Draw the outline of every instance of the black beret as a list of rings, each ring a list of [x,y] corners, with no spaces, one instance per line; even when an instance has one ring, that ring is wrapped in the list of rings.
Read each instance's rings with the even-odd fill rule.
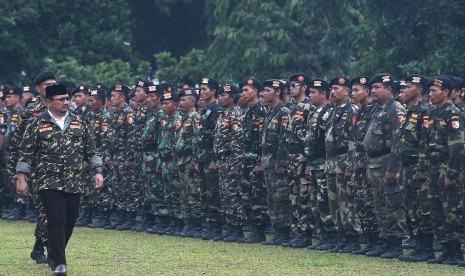
[[[218,93],[219,94],[225,93],[230,94],[239,94],[240,92],[239,88],[235,85],[231,84],[227,84],[223,85],[219,88]]]
[[[371,85],[374,83],[383,83],[383,84],[392,86],[394,89],[395,85],[395,80],[393,76],[389,74],[385,73],[380,73],[375,75],[371,78],[370,85]]]
[[[425,91],[428,87],[428,85],[430,81],[428,78],[422,75],[413,74],[404,79],[406,83],[410,83],[420,87],[424,89]]]
[[[18,95],[18,96],[22,95],[22,90],[24,90],[20,87],[12,87],[8,88],[5,92],[4,90],[4,96],[11,95]]]
[[[197,100],[198,98],[198,94],[195,90],[194,88],[190,87],[183,89],[180,93],[179,91],[178,97],[180,98],[186,96],[194,96]]]
[[[152,85],[153,85],[153,83],[149,81],[139,80],[135,86],[136,88],[139,87],[143,88],[143,90],[147,93],[148,91],[148,87]]]
[[[166,82],[162,82],[164,83],[159,84],[159,86],[163,91],[161,92],[172,92],[174,91],[173,87],[170,83]]]
[[[311,79],[309,86],[309,88],[312,88],[317,89],[321,91],[324,91],[329,92],[330,88],[329,83],[323,79],[319,78],[316,79],[312,80]]]
[[[399,86],[401,89],[406,87],[407,85],[407,84],[406,80],[399,80]]]
[[[369,78],[365,76],[360,76],[352,79],[351,83],[352,87],[354,85],[358,85],[363,86],[369,89]]]
[[[23,86],[22,89],[22,93],[30,93],[35,94],[35,93],[31,88],[30,86]]]
[[[284,79],[280,79],[280,81],[282,84],[283,89],[288,89],[289,91],[290,87],[290,82]]]
[[[145,93],[150,94],[157,94],[160,98],[163,93],[163,90],[160,85],[156,85],[152,83],[147,87],[147,92]]]
[[[334,86],[332,85],[344,86],[350,88],[351,88],[351,82],[347,77],[341,76],[339,77],[333,78],[330,82],[330,87]]]
[[[90,92],[90,96],[95,96],[101,99],[103,103],[104,101],[105,103],[107,92],[102,88],[97,88],[95,89],[91,89]]]
[[[56,84],[58,85],[47,86],[46,89],[46,98],[50,98],[57,95],[68,95],[68,93],[65,86],[62,84]]]
[[[46,80],[53,79],[54,79],[55,81],[56,77],[53,71],[46,71],[39,73],[35,78],[33,82],[35,86],[41,83]]]
[[[263,86],[265,87],[278,88],[282,91],[284,86],[283,85],[283,84],[280,80],[276,79],[269,79],[271,80],[267,80],[263,81]]]
[[[179,99],[178,93],[174,92],[164,92],[161,96],[161,101],[170,100],[171,100],[176,102],[180,100]]]
[[[247,78],[241,81],[239,85],[239,86],[241,90],[244,86],[249,85],[254,87],[259,91],[263,90],[263,86],[261,82],[261,81],[258,80],[252,77],[248,78]]]
[[[57,83],[60,84],[61,84],[65,86],[67,91],[69,92],[67,93],[71,94],[72,90],[76,87],[76,84],[74,82],[66,80],[62,80]]]
[[[89,94],[89,88],[85,86],[81,85],[76,86],[71,92],[71,95],[75,95],[73,94],[81,92],[87,95]]]
[[[290,82],[295,82],[302,83],[308,86],[309,85],[311,80],[310,76],[304,73],[299,73],[292,75],[290,78]]]
[[[130,88],[125,85],[120,84],[116,84],[114,85],[110,88],[110,92],[113,91],[119,92],[127,96],[129,96]]]
[[[201,85],[208,85],[212,87],[214,89],[218,90],[219,88],[219,82],[217,80],[210,78],[203,78],[201,82]]]
[[[452,91],[454,87],[452,82],[451,79],[445,76],[437,76],[430,80],[428,87],[433,86],[437,86]]]

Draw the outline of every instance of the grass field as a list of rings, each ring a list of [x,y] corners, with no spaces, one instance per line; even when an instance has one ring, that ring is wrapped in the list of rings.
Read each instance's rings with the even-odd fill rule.
[[[342,254],[333,254],[302,249],[290,249],[275,247],[206,241],[185,238],[151,235],[143,233],[110,231],[81,228],[76,228],[67,252],[69,275],[262,275],[465,275],[465,270],[455,266],[429,265],[425,263],[415,264],[405,263],[394,260],[387,260]],[[23,222],[9,222],[0,220],[0,275],[52,275],[51,270],[45,265],[37,265],[28,257],[34,241],[33,235],[34,224]]]

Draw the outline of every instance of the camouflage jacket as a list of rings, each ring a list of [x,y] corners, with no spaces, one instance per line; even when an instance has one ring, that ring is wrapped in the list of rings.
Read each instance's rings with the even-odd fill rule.
[[[352,120],[352,131],[350,140],[349,147],[351,153],[348,157],[348,162],[347,171],[354,171],[357,169],[367,169],[368,157],[363,145],[365,136],[367,132],[368,126],[374,111],[375,103],[371,102],[368,105],[357,110],[356,114],[355,119]]]
[[[416,105],[409,108],[406,113],[405,119],[401,125],[400,130],[400,144],[399,149],[401,161],[403,166],[418,165],[418,157],[420,153],[424,154],[426,147],[425,143],[427,135],[427,128],[423,128],[424,124],[429,122],[429,117],[430,109],[422,100]]]
[[[158,150],[161,159],[165,161],[171,161],[173,158],[173,153],[176,142],[176,133],[180,130],[181,126],[182,118],[179,112],[176,109],[175,113],[168,117],[165,113],[166,117],[161,120],[160,125],[161,138],[159,139]]]
[[[221,112],[221,108],[216,101],[209,106],[202,109],[200,115],[200,133],[198,139],[197,150],[197,154],[194,156],[196,163],[209,162],[214,159],[213,152],[213,147],[214,133],[218,117],[219,117]]]
[[[200,126],[200,116],[195,109],[187,114],[182,114],[182,121],[181,126],[177,135],[175,145],[175,155],[177,162],[178,166],[189,163],[192,161],[197,149],[197,143],[199,134]]]
[[[134,161],[135,157],[135,144],[130,142],[132,138],[135,134],[135,130],[134,117],[132,109],[126,104],[119,109],[115,109],[112,118],[111,128],[112,136],[111,151],[112,155],[116,154],[116,153],[125,155],[125,160]]]
[[[326,128],[325,147],[327,156],[335,156],[347,153],[349,152],[349,139],[352,132],[352,120],[354,120],[356,111],[356,106],[348,100],[340,106],[333,108],[332,112],[328,121]]]
[[[57,124],[47,111],[29,123],[28,123],[20,146],[21,148],[16,169],[17,172],[22,172],[27,174],[31,174],[31,167],[34,167],[34,184],[38,186],[38,191],[49,189],[59,190],[68,193],[82,193],[84,185],[83,178],[83,161],[89,162],[93,168],[102,165],[102,160],[98,155],[95,145],[88,128],[84,121],[79,119],[76,115],[69,113],[65,119],[63,131]]]
[[[455,105],[462,113],[463,114],[465,115],[465,103],[464,101],[460,101],[459,103]]]
[[[232,165],[232,170],[242,170],[243,162],[244,145],[243,136],[243,131],[241,119],[241,114],[239,109],[236,105],[232,107],[224,110],[223,111],[217,121],[214,138],[214,150],[215,158],[227,155],[233,160]]]
[[[325,148],[325,136],[327,123],[330,117],[332,110],[331,104],[327,103],[326,105],[312,111],[309,116],[307,128],[307,135],[305,139],[304,146],[304,153],[308,161],[309,169],[314,170],[320,170],[324,169],[326,153]]]
[[[287,155],[285,149],[285,129],[288,118],[289,110],[283,103],[279,103],[275,108],[270,109],[263,124],[261,139],[262,154],[261,161],[263,168],[271,168],[279,166],[286,168],[287,166]]]
[[[258,102],[254,106],[250,107],[245,114],[242,120],[242,124],[244,135],[244,167],[252,168],[258,164],[260,164],[261,153],[260,140],[261,133],[263,125],[266,115],[266,109]]]
[[[399,145],[400,137],[399,133],[401,124],[405,118],[405,109],[399,102],[392,98],[386,102],[388,103],[381,106],[377,103],[372,117],[369,123],[368,129],[364,139],[364,147],[367,153],[369,162],[368,163],[369,168],[377,168],[386,166],[388,171],[396,173],[400,171]]]
[[[291,107],[289,112],[288,121],[286,125],[285,132],[286,152],[291,155],[304,152],[304,143],[306,135],[307,129],[307,125],[309,121],[309,117],[312,111],[314,110],[314,106],[310,102],[308,98],[306,98],[301,102],[296,104]]]
[[[439,108],[435,108],[431,113],[430,120],[426,123],[423,126],[428,134],[425,143],[427,150],[419,155],[420,158],[418,170],[423,171],[427,169],[428,162],[435,163],[447,163],[447,176],[451,178],[457,177],[462,163],[460,152],[462,151],[465,143],[464,132],[465,126],[464,117],[459,109],[451,102],[447,101],[444,105]]]
[[[112,139],[111,124],[112,121],[109,113],[105,110],[101,110],[100,112],[90,111],[88,113],[85,120],[87,125],[89,129],[89,132],[94,142],[100,157],[101,157],[104,164],[111,160],[111,143]]]
[[[138,151],[143,151],[143,143],[142,138],[147,119],[147,118],[152,112],[151,108],[146,103],[141,106],[137,108],[137,109],[134,113],[134,134],[131,138],[131,143],[135,144],[135,149]]]

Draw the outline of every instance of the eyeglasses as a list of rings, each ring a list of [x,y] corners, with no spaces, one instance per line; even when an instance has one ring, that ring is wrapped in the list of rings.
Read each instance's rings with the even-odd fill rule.
[[[70,97],[67,97],[63,98],[54,98],[49,100],[54,100],[59,101],[63,103],[67,101],[70,102]]]

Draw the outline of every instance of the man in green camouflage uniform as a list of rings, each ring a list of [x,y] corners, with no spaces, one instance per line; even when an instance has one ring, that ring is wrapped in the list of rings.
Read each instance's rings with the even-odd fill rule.
[[[351,97],[355,104],[358,104],[360,108],[357,110],[355,119],[352,121],[353,129],[349,146],[353,155],[347,157],[349,164],[346,173],[353,178],[356,195],[356,205],[362,229],[366,237],[367,241],[364,248],[351,252],[358,255],[363,255],[373,248],[375,242],[379,236],[379,232],[373,205],[373,195],[367,177],[367,165],[368,157],[364,148],[363,143],[367,130],[375,105],[372,100],[369,84],[369,79],[364,76],[354,78],[351,82],[352,88]]]
[[[402,254],[402,240],[406,233],[405,202],[405,190],[402,182],[398,179],[401,165],[399,153],[399,141],[400,137],[399,133],[401,124],[405,119],[405,110],[399,102],[394,99],[394,89],[395,83],[393,77],[388,74],[377,74],[370,80],[373,101],[377,103],[369,124],[367,132],[364,139],[364,146],[368,156],[368,179],[373,191],[373,198],[376,216],[380,232],[380,239],[377,245],[371,250],[366,253],[367,256],[379,256],[382,258],[396,258]]]
[[[233,242],[244,238],[242,226],[246,218],[242,204],[241,189],[241,173],[243,166],[243,132],[241,120],[241,113],[237,105],[240,95],[239,89],[235,85],[225,84],[219,88],[218,104],[224,109],[216,123],[214,139],[214,152],[219,174],[220,192],[222,209],[225,215],[228,231],[225,235],[217,237],[213,240],[221,240],[227,242]]]
[[[263,81],[264,91],[264,101],[270,109],[264,122],[261,139],[262,154],[261,165],[263,167],[267,192],[267,204],[270,216],[271,223],[274,228],[274,235],[272,239],[261,243],[265,245],[280,245],[289,242],[290,229],[292,218],[291,206],[289,194],[289,186],[286,173],[287,159],[285,148],[285,127],[287,123],[289,109],[285,107],[281,100],[283,90],[282,83],[276,79]]]
[[[329,206],[333,220],[338,230],[339,242],[335,245],[331,243],[331,239],[325,246],[321,246],[320,250],[326,249],[334,253],[339,252],[343,253],[357,250],[360,246],[358,240],[361,231],[360,224],[355,204],[355,191],[353,181],[345,175],[348,165],[348,156],[352,155],[349,151],[349,140],[352,129],[352,121],[355,116],[356,108],[349,100],[351,84],[350,80],[345,77],[338,77],[331,80],[330,84],[331,90],[331,95],[334,99],[335,105],[328,122],[325,143],[326,155],[327,155],[325,172],[327,176],[329,202]]]
[[[216,94],[219,88],[219,82],[211,78],[203,78],[201,82],[200,91],[200,100],[203,101],[205,106],[200,113],[200,132],[196,156],[194,156],[198,169],[198,174],[201,191],[203,213],[204,213],[207,225],[201,239],[209,240],[222,235],[222,219],[220,199],[219,188],[219,175],[214,158],[213,148],[214,132],[215,126],[221,110],[221,108],[216,101]]]
[[[308,190],[311,212],[315,222],[315,227],[319,225],[321,237],[320,241],[316,244],[308,246],[308,249],[315,249],[319,250],[329,242],[334,244],[336,242],[330,240],[336,237],[337,231],[329,209],[328,196],[328,188],[324,171],[326,155],[325,146],[325,138],[326,126],[331,114],[332,108],[328,102],[330,91],[329,83],[322,79],[318,78],[311,81],[309,85],[309,98],[315,109],[310,113],[307,128],[307,133],[304,146],[304,153],[307,159],[307,167],[305,173],[309,181]]]
[[[254,78],[247,78],[240,82],[241,98],[249,108],[243,116],[242,123],[244,134],[244,162],[242,174],[242,203],[247,219],[252,225],[251,235],[242,241],[246,243],[258,243],[266,240],[265,231],[266,223],[269,218],[267,213],[266,190],[263,170],[261,166],[261,154],[260,139],[262,128],[266,115],[266,109],[259,103],[258,96],[259,91],[263,90],[263,86],[261,82]]]
[[[111,225],[110,216],[113,205],[112,189],[111,184],[111,171],[109,162],[111,157],[111,143],[112,139],[111,126],[112,119],[109,113],[105,109],[106,93],[105,89],[100,88],[90,90],[89,101],[89,110],[85,120],[89,129],[90,134],[98,150],[103,163],[102,167],[105,184],[101,189],[91,189],[91,201],[94,207],[98,209],[98,215],[95,222],[87,226],[91,228],[102,228]]]
[[[434,230],[444,248],[443,253],[436,258],[429,259],[428,263],[446,264],[453,265],[464,260],[460,245],[460,237],[465,229],[462,222],[463,210],[463,183],[459,176],[462,162],[460,153],[463,149],[465,143],[464,118],[461,112],[448,98],[454,86],[448,77],[442,76],[437,76],[429,83],[429,93],[432,104],[436,106],[431,113],[429,122],[423,126],[427,129],[426,151],[419,155],[419,161],[417,177],[426,180],[429,190],[430,218]]]
[[[40,97],[35,98],[22,114],[21,114],[17,129],[13,135],[9,149],[10,153],[8,158],[7,169],[7,173],[10,178],[15,184],[17,179],[16,172],[16,165],[20,151],[20,147],[26,127],[34,118],[39,116],[43,113],[47,111],[45,89],[49,86],[56,84],[55,74],[50,71],[44,71],[37,75],[34,81],[35,88],[39,93]],[[44,247],[47,243],[47,219],[45,211],[37,194],[38,188],[34,181],[34,169],[31,172],[31,187],[29,190],[31,197],[35,204],[37,209],[37,224],[35,230],[36,241],[33,249],[30,257],[38,263],[46,263],[46,258],[44,252]]]
[[[128,229],[127,226],[134,224],[136,217],[136,211],[130,200],[128,185],[132,185],[127,181],[131,179],[130,175],[134,165],[134,144],[129,142],[134,133],[134,117],[133,112],[126,102],[128,97],[129,89],[126,85],[116,84],[110,88],[112,105],[114,109],[111,126],[112,135],[111,150],[111,158],[110,165],[113,172],[111,181],[115,204],[119,214],[116,224],[105,227],[105,229]]]
[[[6,135],[8,128],[8,122],[9,116],[7,115],[7,111],[5,107],[0,107],[0,154],[1,158],[0,163],[0,219],[7,218],[10,214],[9,206],[12,204],[13,200],[16,196],[16,192],[13,187],[11,181],[8,177],[6,171],[6,166],[8,155],[8,145],[6,145]],[[0,84],[0,100],[3,101],[4,97],[4,86]],[[3,216],[4,211],[8,211],[4,218]]]
[[[200,197],[200,188],[196,179],[196,175],[195,165],[193,161],[196,150],[200,128],[200,116],[195,109],[196,102],[198,96],[194,89],[188,88],[179,93],[179,97],[180,101],[178,107],[182,115],[182,124],[176,138],[175,151],[175,162],[177,162],[180,185],[180,197],[181,219],[185,220],[187,224],[185,229],[181,233],[177,233],[177,235],[188,237],[201,237],[203,228],[202,225],[202,213]]]
[[[302,248],[311,245],[312,241],[312,229],[314,225],[313,217],[309,205],[309,183],[305,176],[305,172],[307,164],[307,160],[304,154],[304,140],[306,136],[307,126],[310,114],[314,109],[307,96],[310,82],[310,78],[307,74],[299,73],[290,77],[290,94],[292,99],[294,99],[294,104],[290,109],[288,120],[285,130],[285,146],[287,154],[287,175],[289,180],[291,205],[293,214],[293,218],[297,231],[297,235],[288,243],[282,245],[286,247]]]
[[[162,133],[158,147],[158,151],[160,155],[162,179],[164,188],[164,199],[169,211],[169,226],[164,232],[164,234],[173,235],[177,232],[181,231],[183,227],[183,222],[180,207],[180,187],[178,171],[178,166],[174,159],[174,149],[176,142],[176,137],[177,133],[181,128],[182,117],[177,109],[177,105],[179,100],[177,93],[173,92],[172,87],[168,85],[161,99],[163,107],[163,111],[166,117],[162,124],[161,129]]]

